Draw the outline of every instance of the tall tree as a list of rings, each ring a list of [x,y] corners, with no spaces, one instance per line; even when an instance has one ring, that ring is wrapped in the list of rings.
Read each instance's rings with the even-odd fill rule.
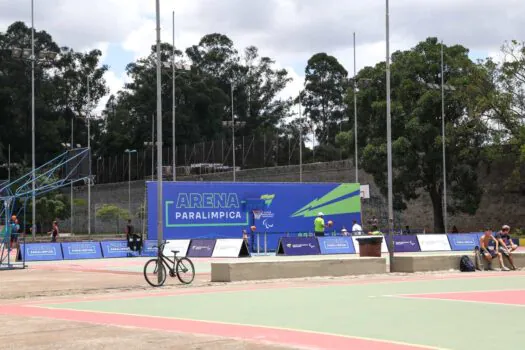
[[[407,200],[418,198],[422,190],[429,194],[433,206],[435,232],[444,232],[442,199],[443,195],[442,166],[441,107],[441,92],[427,87],[427,83],[440,84],[440,46],[436,38],[430,38],[410,50],[393,53],[392,60],[392,143],[394,175],[393,188],[395,209],[405,209]],[[491,87],[486,70],[469,59],[467,49],[459,45],[444,48],[445,71],[444,82],[457,88],[454,92],[446,92],[445,107],[446,135],[446,160],[449,197],[448,211],[475,214],[481,198],[477,171],[482,147],[487,140],[487,126],[484,120],[490,109],[479,101],[484,98],[476,87],[480,84]],[[358,79],[369,81],[369,85],[359,90],[358,97],[358,111],[360,151],[361,162],[365,171],[371,173],[383,193],[387,192],[385,66],[384,61],[373,67],[368,67],[359,72]],[[339,137],[339,143],[353,151],[352,131]]]
[[[348,73],[336,58],[325,53],[318,53],[309,58],[305,71],[305,88],[302,95],[302,102],[305,114],[316,124],[316,136],[320,144],[334,143],[337,132],[341,131],[346,109],[344,102],[344,97],[345,91],[348,86],[347,77]]]
[[[108,92],[103,76],[108,68],[100,65],[101,51],[94,50],[86,54],[76,52],[68,48],[60,48],[46,31],[35,31],[35,53],[37,57],[41,51],[52,51],[60,55],[53,61],[37,61],[35,69],[35,92],[36,160],[38,166],[64,150],[60,143],[69,142],[70,136],[70,119],[85,117],[87,98],[86,79],[90,77],[91,100],[94,105]],[[30,162],[31,146],[31,97],[30,62],[11,57],[12,47],[29,49],[31,44],[31,29],[21,22],[14,22],[5,33],[0,33],[0,115],[0,143],[12,145],[12,160]],[[85,137],[86,127],[84,120],[79,119],[76,135],[77,140],[84,140],[78,143],[86,145]]]
[[[497,63],[490,59],[485,62],[485,66],[491,74],[492,82],[498,89],[490,94],[486,94],[485,103],[491,108],[490,121],[491,130],[493,137],[493,144],[491,156],[498,158],[509,158],[509,154],[515,161],[515,165],[507,187],[525,193],[525,148],[525,42],[514,41],[506,42],[502,47],[503,62]]]

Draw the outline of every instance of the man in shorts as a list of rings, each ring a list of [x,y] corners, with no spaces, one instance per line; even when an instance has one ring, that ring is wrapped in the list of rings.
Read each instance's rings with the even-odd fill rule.
[[[517,249],[518,246],[513,242],[509,234],[510,232],[510,227],[507,225],[503,225],[502,230],[496,234],[496,238],[499,244],[499,252],[504,255],[508,258],[510,263],[513,270],[516,270],[513,260],[512,256],[512,252]]]
[[[498,240],[494,237],[490,228],[486,228],[484,235],[480,237],[479,245],[480,253],[488,261],[489,265],[489,270],[493,270],[492,265],[492,260],[497,256],[502,271],[509,271],[509,269],[504,265],[502,255],[499,251],[499,244]],[[495,242],[495,249],[490,251],[489,246],[491,241]]]

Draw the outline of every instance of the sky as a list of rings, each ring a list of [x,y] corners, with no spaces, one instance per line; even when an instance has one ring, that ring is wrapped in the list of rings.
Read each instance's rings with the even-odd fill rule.
[[[385,0],[161,0],[161,41],[172,42],[172,11],[175,11],[175,40],[177,48],[184,49],[198,42],[204,34],[221,33],[230,37],[239,51],[250,45],[257,46],[261,55],[272,57],[279,68],[286,68],[293,80],[283,93],[283,97],[296,96],[304,82],[304,68],[309,57],[318,52],[326,52],[337,58],[353,76],[353,32],[356,32],[357,70],[385,59]],[[140,57],[146,56],[155,42],[155,0],[35,0],[35,29],[49,32],[58,44],[82,51],[98,48],[103,52],[102,63],[110,66],[105,78],[112,93],[116,93],[128,79],[125,73],[126,65]],[[525,0],[390,0],[390,42],[391,52],[408,49],[430,36],[439,37],[446,45],[461,44],[469,48],[473,59],[497,56],[501,46],[506,40],[525,39]],[[0,31],[5,31],[8,25],[18,20],[31,24],[31,0],[0,0]],[[99,102],[99,112],[108,97]]]

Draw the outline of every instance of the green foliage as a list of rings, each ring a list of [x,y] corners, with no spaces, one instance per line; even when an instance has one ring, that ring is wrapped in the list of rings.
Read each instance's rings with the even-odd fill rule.
[[[442,205],[443,188],[442,171],[441,92],[427,87],[425,83],[440,84],[440,46],[435,38],[430,38],[405,52],[395,52],[392,57],[392,145],[394,176],[393,181],[394,209],[406,209],[406,201],[417,198],[423,190],[430,195],[434,210],[434,230],[444,233]],[[449,198],[448,211],[475,214],[482,196],[477,181],[477,169],[480,159],[480,150],[487,140],[487,128],[482,118],[488,113],[488,108],[479,102],[478,90],[482,87],[491,90],[484,68],[468,59],[468,50],[460,45],[444,47],[445,65],[445,83],[455,87],[456,91],[447,93],[445,97],[447,175]],[[357,96],[359,132],[358,143],[362,167],[374,176],[375,181],[385,196],[387,191],[386,106],[384,70],[386,64],[380,63],[373,67],[367,67],[358,73],[358,81],[368,81],[367,85],[359,89]],[[353,130],[340,134],[336,138],[338,145],[353,153],[354,149]],[[353,102],[353,91],[349,91],[346,100]]]
[[[75,198],[73,201],[74,206],[76,207],[80,207],[87,206],[87,200],[80,198]]]
[[[86,53],[80,53],[68,48],[61,48],[46,31],[35,31],[36,54],[43,50],[61,53],[54,62],[38,61],[35,71],[35,90],[36,138],[36,165],[42,164],[53,156],[63,151],[62,142],[70,142],[70,120],[75,117],[75,140],[86,140],[86,125],[82,118],[86,116],[87,94],[87,86],[86,82],[89,76],[91,100],[93,105],[108,92],[103,76],[107,70],[107,66],[100,66],[101,51],[96,50]],[[0,33],[0,116],[0,146],[3,158],[7,157],[7,144],[11,145],[11,158],[13,162],[31,164],[31,95],[30,62],[12,57],[10,47],[30,48],[31,29],[22,22],[14,22],[5,33]]]
[[[41,223],[45,227],[51,227],[52,221],[56,219],[64,220],[70,216],[70,212],[69,197],[64,195],[60,193],[54,193],[36,199],[36,217],[37,221]]]
[[[305,114],[315,124],[316,130],[316,137],[321,144],[334,143],[336,134],[341,128],[345,115],[346,108],[343,99],[345,91],[348,86],[347,77],[348,73],[335,57],[327,55],[326,53],[318,53],[309,58],[305,72],[305,88],[301,97],[301,101],[305,109]]]
[[[256,47],[247,47],[241,56],[230,39],[223,34],[211,34],[203,37],[199,43],[185,50],[191,65],[191,70],[177,69],[175,97],[177,109],[176,128],[177,144],[193,144],[227,135],[231,129],[224,129],[221,123],[225,120],[231,120],[231,91],[233,83],[233,111],[237,119],[245,123],[244,129],[237,130],[241,135],[250,134],[256,131],[275,130],[278,123],[289,114],[291,100],[282,100],[279,95],[291,79],[285,69],[274,69],[274,60],[260,56]],[[142,148],[143,143],[151,140],[151,122],[156,105],[155,47],[152,47],[151,55],[128,65],[127,72],[132,81],[126,86],[127,90],[111,97],[104,112],[107,121],[106,128],[101,136],[101,153],[106,155],[123,152],[127,148]],[[172,72],[170,68],[162,71],[163,109],[163,117],[165,125],[172,125]],[[173,47],[168,44],[162,44],[161,57],[164,64],[170,65]],[[166,127],[163,137],[166,143],[171,143],[172,138],[171,127]],[[177,65],[181,60],[182,52],[176,51]]]
[[[101,208],[97,209],[95,214],[97,218],[101,220],[106,222],[110,222],[114,221],[116,225],[116,230],[115,232],[119,233],[120,224],[120,220],[126,220],[130,219],[130,214],[128,210],[119,207],[114,205],[104,204]]]

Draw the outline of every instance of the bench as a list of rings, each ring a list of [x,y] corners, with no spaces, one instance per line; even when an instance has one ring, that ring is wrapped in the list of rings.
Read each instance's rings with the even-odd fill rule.
[[[211,282],[229,282],[295,278],[356,275],[379,274],[386,272],[386,259],[382,258],[326,257],[322,259],[309,257],[298,259],[283,258],[278,260],[274,259],[268,260],[253,258],[249,260],[221,262],[212,262],[211,267]]]
[[[401,255],[395,256],[394,261],[394,272],[414,273],[417,272],[444,271],[449,270],[459,270],[459,264],[462,255],[468,255],[474,263],[474,252],[447,252],[439,255],[426,255],[424,253]],[[516,251],[512,254],[516,268],[525,268],[525,252],[521,251]],[[494,258],[492,264],[492,268],[499,268],[499,263],[497,258]],[[504,255],[503,259],[505,266],[510,267],[507,259]],[[484,259],[482,259],[486,270],[488,266],[488,262]]]

